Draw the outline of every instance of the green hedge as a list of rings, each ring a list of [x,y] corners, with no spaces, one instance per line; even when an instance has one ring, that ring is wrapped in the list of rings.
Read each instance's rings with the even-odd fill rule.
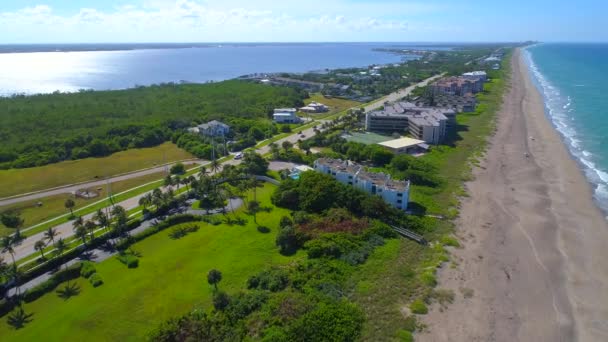
[[[28,290],[23,293],[22,298],[25,302],[31,302],[37,299],[43,295],[53,290],[60,284],[65,281],[71,280],[80,277],[81,267],[82,269],[82,263],[77,263],[67,268],[60,270],[52,276],[48,280],[43,282],[36,286]]]
[[[93,263],[89,261],[84,261],[83,263],[82,261],[82,266],[81,270],[80,275],[85,278],[89,278],[91,276],[96,273],[96,269]]]
[[[117,257],[119,261],[126,265],[129,268],[137,268],[138,266],[139,259],[135,256],[130,254],[122,254]]]
[[[93,287],[97,287],[103,284],[103,281],[100,275],[96,273],[95,273],[90,276],[89,281]]]

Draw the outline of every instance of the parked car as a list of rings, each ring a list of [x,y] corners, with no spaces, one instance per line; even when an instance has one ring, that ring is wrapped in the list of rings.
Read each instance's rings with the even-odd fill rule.
[[[238,152],[235,156],[234,159],[241,159],[243,157],[243,153],[242,152]]]

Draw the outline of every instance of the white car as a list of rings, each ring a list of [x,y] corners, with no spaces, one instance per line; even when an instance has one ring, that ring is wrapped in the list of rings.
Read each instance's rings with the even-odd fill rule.
[[[241,159],[243,157],[243,153],[242,152],[238,152],[237,155],[236,153],[234,159]]]

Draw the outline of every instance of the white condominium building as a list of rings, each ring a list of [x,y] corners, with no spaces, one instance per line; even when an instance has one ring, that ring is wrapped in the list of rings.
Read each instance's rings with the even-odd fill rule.
[[[367,193],[381,196],[385,202],[398,209],[405,211],[408,205],[409,197],[410,181],[400,181],[391,179],[390,175],[382,173],[373,173],[365,171],[362,166],[352,162],[338,159],[320,158],[314,162],[315,171],[330,175],[341,183],[353,186]]]

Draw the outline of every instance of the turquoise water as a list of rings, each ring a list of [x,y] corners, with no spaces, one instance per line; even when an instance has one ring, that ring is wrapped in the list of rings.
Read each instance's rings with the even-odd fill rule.
[[[525,55],[536,82],[544,97],[547,114],[556,128],[561,134],[565,142],[594,187],[594,196],[598,204],[606,213],[608,210],[608,44],[541,44],[526,48]]]

